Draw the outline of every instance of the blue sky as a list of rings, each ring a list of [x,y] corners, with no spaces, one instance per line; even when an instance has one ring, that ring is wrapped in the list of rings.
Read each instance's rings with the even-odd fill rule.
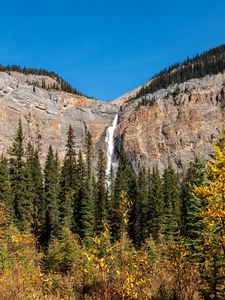
[[[172,0],[168,1],[126,0],[103,1],[67,0],[62,1],[54,0],[24,1],[13,0],[1,2],[0,33],[0,64],[16,64],[52,70],[56,72],[82,92],[100,99],[111,100],[143,83],[161,69],[173,63],[220,44],[225,43],[225,0],[212,1],[194,0],[184,1]]]

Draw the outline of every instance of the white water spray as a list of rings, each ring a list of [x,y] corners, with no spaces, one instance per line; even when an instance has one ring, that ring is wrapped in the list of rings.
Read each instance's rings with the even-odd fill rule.
[[[109,177],[111,166],[115,169],[115,165],[113,165],[113,160],[114,146],[114,142],[113,135],[114,137],[114,132],[116,128],[118,120],[118,115],[117,113],[113,121],[112,126],[109,126],[106,131],[106,135],[105,140],[107,144],[107,159],[106,176],[106,183],[108,187],[110,186],[110,182]]]

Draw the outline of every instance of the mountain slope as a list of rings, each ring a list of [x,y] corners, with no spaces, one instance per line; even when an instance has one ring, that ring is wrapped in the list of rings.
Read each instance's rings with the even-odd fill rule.
[[[97,144],[105,129],[112,121],[118,109],[116,105],[107,102],[86,98],[86,97],[52,89],[48,89],[40,87],[34,87],[32,82],[40,82],[45,81],[46,86],[54,84],[54,78],[47,76],[31,74],[26,75],[22,73],[10,71],[10,74],[4,72],[0,72],[0,152],[6,153],[12,143],[17,127],[20,118],[22,121],[27,139],[34,144],[40,144],[42,156],[43,160],[50,144],[58,150],[60,160],[64,156],[67,133],[70,123],[75,131],[75,134],[77,147],[82,147],[84,143],[85,133],[89,130],[93,136],[94,145]]]
[[[131,101],[124,102],[120,115],[120,122],[117,133],[121,138],[124,147],[135,169],[141,165],[148,166],[158,165],[161,172],[169,163],[180,172],[184,171],[190,163],[197,156],[207,157],[212,150],[212,142],[220,137],[225,121],[225,73],[209,76],[199,79],[193,79],[180,84],[172,85],[165,89],[158,90],[153,94],[145,95],[149,100],[147,105],[140,105],[144,98],[139,97]],[[152,98],[155,102],[150,102]]]
[[[74,129],[77,148],[84,146],[85,132],[89,131],[93,134],[94,145],[96,150],[100,147],[104,147],[104,141],[105,129],[111,124],[115,114],[119,112],[119,123],[115,132],[118,151],[122,143],[133,166],[136,170],[142,165],[151,167],[157,164],[161,173],[168,164],[174,165],[178,172],[183,172],[196,156],[202,156],[207,158],[212,149],[212,143],[220,136],[225,123],[225,46],[221,46],[172,66],[153,77],[146,84],[127,93],[111,103],[87,98],[74,89],[71,93],[65,92],[67,85],[59,85],[64,81],[57,75],[51,72],[32,69],[4,69],[0,74],[0,151],[6,153],[11,144],[17,128],[18,121],[21,117],[27,139],[34,144],[40,144],[43,161],[50,144],[58,150],[60,159],[64,159],[66,135],[70,123]]]

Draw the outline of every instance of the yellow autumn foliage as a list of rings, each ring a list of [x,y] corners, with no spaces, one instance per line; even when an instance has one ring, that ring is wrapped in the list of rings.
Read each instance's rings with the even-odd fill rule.
[[[203,279],[205,279],[204,286],[205,291],[211,293],[210,299],[225,299],[225,129],[221,140],[213,146],[214,150],[214,154],[211,161],[208,163],[209,169],[209,181],[207,185],[193,188],[195,195],[202,200],[203,205],[202,214],[205,229],[204,232],[204,242],[201,249],[205,260],[203,268],[204,268],[204,272]]]

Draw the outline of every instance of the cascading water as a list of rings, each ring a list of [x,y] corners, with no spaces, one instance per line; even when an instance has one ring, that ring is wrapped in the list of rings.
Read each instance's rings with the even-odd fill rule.
[[[108,187],[110,186],[110,182],[109,178],[111,166],[112,166],[115,171],[116,163],[113,163],[114,144],[114,138],[113,140],[114,132],[115,130],[117,125],[118,119],[118,114],[116,114],[113,121],[112,126],[109,126],[106,131],[106,135],[105,140],[107,144],[107,159],[106,176],[106,183]]]

